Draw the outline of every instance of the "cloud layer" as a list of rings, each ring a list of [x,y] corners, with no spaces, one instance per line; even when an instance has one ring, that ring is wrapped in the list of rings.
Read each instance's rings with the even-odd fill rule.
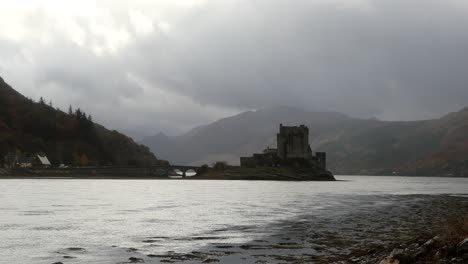
[[[0,5],[0,73],[8,83],[34,99],[42,95],[65,109],[70,104],[81,107],[93,114],[95,119],[111,127],[125,131],[136,137],[153,134],[159,131],[179,133],[193,126],[244,110],[281,105],[296,106],[312,110],[329,110],[343,112],[356,116],[400,120],[432,118],[468,105],[468,5],[466,1],[446,0],[359,0],[259,1],[237,0],[215,1],[80,1],[72,4],[61,1],[22,1]]]

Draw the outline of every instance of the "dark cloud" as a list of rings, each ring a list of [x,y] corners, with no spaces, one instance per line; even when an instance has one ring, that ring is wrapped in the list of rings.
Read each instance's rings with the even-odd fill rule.
[[[82,45],[70,40],[70,36],[55,32],[52,44],[38,46],[21,42],[23,48],[16,57],[35,62],[23,68],[17,65],[14,69],[31,78],[31,83],[18,83],[28,87],[39,87],[51,97],[56,97],[58,92],[69,93],[69,102],[90,108],[105,123],[136,135],[147,135],[160,130],[172,133],[180,132],[193,126],[237,111],[281,105],[296,106],[312,110],[331,110],[362,117],[376,116],[383,119],[404,120],[436,117],[468,105],[468,5],[464,1],[408,0],[296,1],[237,1],[209,1],[192,7],[167,22],[168,26],[164,27],[163,21],[146,9],[140,11],[153,19],[154,30],[149,34],[139,34],[124,7],[113,13],[116,29],[112,36],[117,35],[124,42],[113,52],[96,53],[92,46],[105,45],[108,39],[94,32],[90,21],[79,18],[76,23],[83,31]],[[10,58],[15,49],[9,42],[0,40],[0,47],[7,49],[9,54],[0,51],[2,58]],[[13,76],[14,81],[20,78],[6,69],[9,63],[2,63],[0,68]],[[35,23],[47,28],[36,12],[34,18]],[[64,105],[67,96],[58,96]]]
[[[195,15],[185,19],[177,28],[181,31],[169,38],[148,39],[144,46],[155,46],[154,50],[144,49],[134,60],[141,68],[141,73],[155,82],[161,82],[183,94],[188,94],[200,102],[248,108],[259,108],[277,104],[297,105],[306,108],[335,110],[357,115],[376,115],[389,119],[409,119],[432,117],[464,106],[468,98],[468,77],[467,73],[468,53],[468,32],[465,27],[468,23],[468,11],[451,2],[431,1],[362,1],[346,5],[339,3],[312,3],[308,1],[283,2],[259,1],[245,1],[210,5]],[[147,72],[156,69],[157,74]]]

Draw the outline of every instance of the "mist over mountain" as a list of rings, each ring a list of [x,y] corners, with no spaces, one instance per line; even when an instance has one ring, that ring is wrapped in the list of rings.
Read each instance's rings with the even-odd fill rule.
[[[91,115],[86,115],[83,110],[77,109],[68,113],[55,109],[51,104],[43,101],[35,102],[25,97],[16,91],[0,78],[0,165],[3,161],[4,154],[11,152],[26,156],[34,155],[38,153],[45,153],[53,164],[82,165],[148,165],[161,163],[147,147],[137,144],[130,138],[116,131],[111,131],[92,121]]]
[[[289,107],[274,107],[256,111],[250,111],[219,120],[213,123],[196,128],[181,136],[171,137],[161,134],[143,139],[143,143],[148,146],[158,155],[174,163],[183,164],[210,164],[215,161],[224,160],[231,164],[239,164],[239,156],[244,156],[261,151],[268,146],[276,147],[276,135],[280,122],[284,125],[293,125],[306,124],[310,130],[310,140],[313,151],[327,151],[329,168],[336,174],[400,174],[417,175],[450,174],[457,175],[464,174],[464,170],[468,168],[468,108],[447,115],[439,119],[416,121],[382,121],[375,119],[360,119],[333,112],[315,112]]]

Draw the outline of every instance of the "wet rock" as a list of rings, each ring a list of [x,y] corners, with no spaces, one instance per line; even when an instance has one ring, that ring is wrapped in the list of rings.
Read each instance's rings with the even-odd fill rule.
[[[384,259],[378,264],[400,264],[400,261],[397,259],[390,257],[388,257]]]
[[[147,257],[156,258],[170,258],[174,256],[173,254],[150,254],[146,256],[149,256]]]
[[[72,251],[85,251],[85,249],[84,248],[76,247],[71,247],[67,248],[67,250]]]
[[[144,243],[152,243],[161,242],[161,240],[159,239],[148,239],[146,240],[141,241]]]
[[[129,259],[130,263],[144,263],[144,260],[142,258],[130,257]]]
[[[422,247],[418,249],[417,249],[415,253],[413,255],[415,259],[417,259],[424,255],[427,251],[427,249],[423,247]]]
[[[200,262],[203,263],[208,263],[219,262],[219,261],[218,259],[210,258],[205,258]]]
[[[412,250],[413,251],[417,250],[420,246],[418,243],[412,243],[411,245],[407,247],[408,250]]]
[[[403,249],[394,249],[390,254],[390,255],[383,259],[379,264],[400,264],[413,263],[414,257],[410,255],[408,251]]]
[[[457,263],[463,264],[461,263],[466,264],[466,259],[461,258],[457,257],[458,258],[454,258],[450,259],[450,262],[448,263],[453,264],[459,264]]]
[[[239,252],[229,251],[223,251],[224,256],[225,255],[228,255],[239,254]]]
[[[402,249],[394,249],[390,254],[389,258],[390,257],[397,258],[403,255],[404,255],[404,250]]]
[[[436,236],[432,238],[425,242],[421,247],[421,248],[430,249],[436,246],[436,242],[439,242],[440,241],[440,237],[438,236]]]
[[[65,255],[67,256],[63,256],[64,259],[72,259],[76,258],[76,257]]]
[[[191,240],[197,240],[195,241],[202,240],[213,240],[226,239],[229,237],[224,237],[208,236],[195,236],[197,237],[192,237]]]
[[[430,247],[434,246],[436,240],[433,238],[424,243],[423,247],[427,248],[431,248]]]
[[[282,243],[278,243],[278,245],[283,245],[281,246],[286,245],[297,245],[297,243],[295,242],[280,242]]]
[[[464,253],[464,252],[468,252],[468,238],[465,238],[464,240],[460,242],[457,246],[459,252]]]
[[[55,262],[52,264],[64,264],[61,262]]]
[[[260,249],[262,249],[264,248],[260,246],[260,248],[255,245],[242,245],[238,247],[244,250]]]

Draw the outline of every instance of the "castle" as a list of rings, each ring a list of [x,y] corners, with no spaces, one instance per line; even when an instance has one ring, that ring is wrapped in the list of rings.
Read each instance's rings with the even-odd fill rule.
[[[254,154],[250,157],[241,157],[240,160],[241,167],[255,167],[259,166],[266,167],[277,167],[281,166],[311,168],[319,172],[323,172],[326,171],[326,153],[322,152],[316,152],[315,157],[309,144],[309,131],[308,127],[304,125],[298,126],[284,126],[280,123],[280,130],[277,136],[277,148],[267,148],[262,152],[264,153]]]

